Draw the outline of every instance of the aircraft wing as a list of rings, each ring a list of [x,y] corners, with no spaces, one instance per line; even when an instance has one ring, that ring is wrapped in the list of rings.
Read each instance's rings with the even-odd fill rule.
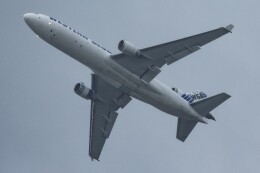
[[[94,74],[92,74],[92,89],[95,94],[95,99],[91,101],[91,106],[90,129],[89,150],[89,154],[92,159],[98,160],[103,147],[106,140],[110,134],[117,117],[118,113],[116,112],[119,108],[123,108],[125,106],[131,101],[131,97],[125,93],[122,92],[118,89],[112,86]]]
[[[115,61],[130,71],[135,74],[148,83],[160,73],[160,68],[165,64],[169,65],[174,62],[175,62],[192,53],[200,49],[200,47],[228,33],[232,31],[233,25],[228,25],[230,26],[220,28],[210,31],[196,35],[174,41],[154,46],[146,48],[140,50],[142,56],[134,56],[130,57],[123,53],[111,56]]]

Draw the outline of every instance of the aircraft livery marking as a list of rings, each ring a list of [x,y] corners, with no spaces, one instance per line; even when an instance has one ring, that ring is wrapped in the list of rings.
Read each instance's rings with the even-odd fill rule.
[[[181,96],[183,98],[189,102],[190,103],[194,102],[196,100],[200,100],[205,98],[208,96],[206,94],[202,92],[197,92],[199,93],[193,93],[189,94],[191,93],[186,93]]]
[[[69,29],[80,36],[86,39],[87,40],[89,40],[95,45],[107,52],[111,54],[112,54],[112,53],[103,47],[93,41],[89,39],[85,36],[75,30],[68,26],[62,23],[58,20],[54,19],[55,18],[50,17],[51,20],[57,22],[65,27]]]

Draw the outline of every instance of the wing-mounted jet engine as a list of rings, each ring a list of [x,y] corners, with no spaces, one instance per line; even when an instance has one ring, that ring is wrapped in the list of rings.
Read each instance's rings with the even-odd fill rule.
[[[83,84],[85,83],[77,83],[74,88],[74,92],[78,95],[85,99],[90,100],[96,99],[95,98],[94,91],[91,89],[90,89]]]
[[[136,48],[136,46],[129,42],[124,40],[121,40],[118,45],[118,49],[123,53],[129,56],[140,56],[141,54],[138,48]]]
[[[124,40],[121,40],[118,45],[118,49],[124,54],[127,56],[125,57],[137,58],[131,61],[136,63],[137,64],[133,67],[127,66],[129,67],[131,67],[127,69],[133,73],[136,73],[145,84],[147,84],[152,80],[161,72],[160,67],[159,68],[157,63],[156,65],[156,60],[154,61],[153,57],[150,56],[141,50],[143,49],[140,50],[134,45],[128,41]],[[125,63],[123,63],[127,61],[123,60],[122,60],[121,64],[123,67]],[[136,66],[142,66],[143,68],[142,70],[138,70],[139,67]],[[143,63],[145,62],[149,62],[149,64],[145,65]],[[121,56],[119,56],[119,59],[121,59]],[[139,61],[139,58],[143,60]],[[125,64],[129,64],[128,62]]]

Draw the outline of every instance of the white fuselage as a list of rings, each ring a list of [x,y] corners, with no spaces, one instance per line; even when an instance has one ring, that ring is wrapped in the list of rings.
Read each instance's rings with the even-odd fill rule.
[[[190,120],[196,120],[199,122],[207,123],[207,120],[200,115],[190,106],[188,102],[181,97],[169,87],[154,78],[149,84],[142,81],[140,78],[123,67],[111,58],[111,53],[107,50],[68,26],[53,18],[40,14],[29,13],[24,16],[26,22],[29,26],[37,35],[50,44],[88,67],[101,78],[117,88],[125,88],[130,96],[152,105],[162,111],[175,116]]]

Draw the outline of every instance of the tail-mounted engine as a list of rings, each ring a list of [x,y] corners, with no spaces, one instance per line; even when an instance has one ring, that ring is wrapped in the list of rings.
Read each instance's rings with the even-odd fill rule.
[[[118,45],[118,49],[123,53],[129,56],[140,56],[141,53],[140,52],[138,48],[131,43],[127,41],[123,40],[121,40]]]
[[[95,98],[94,91],[85,86],[84,83],[77,83],[74,88],[74,92],[78,95],[85,99],[90,100],[88,99],[93,100]]]

